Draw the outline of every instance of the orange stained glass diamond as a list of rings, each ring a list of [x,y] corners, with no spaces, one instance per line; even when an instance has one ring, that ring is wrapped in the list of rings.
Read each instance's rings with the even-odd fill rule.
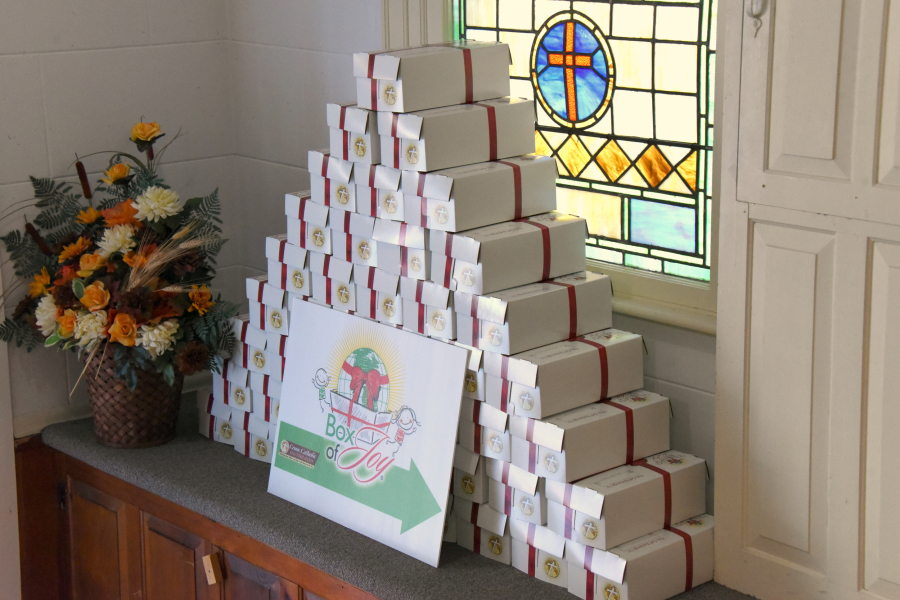
[[[557,151],[558,155],[565,165],[571,175],[575,176],[579,175],[592,158],[577,136],[572,135]]]
[[[535,134],[535,154],[548,156],[552,156],[552,149],[544,138],[536,129]]]
[[[650,146],[637,161],[636,165],[651,187],[656,188],[671,171],[671,166],[656,146]]]
[[[678,172],[679,172],[692,191],[696,191],[697,187],[697,152],[693,151],[677,168]]]
[[[601,151],[597,157],[597,161],[610,180],[614,182],[629,168],[631,162],[619,146],[615,141],[610,141]]]

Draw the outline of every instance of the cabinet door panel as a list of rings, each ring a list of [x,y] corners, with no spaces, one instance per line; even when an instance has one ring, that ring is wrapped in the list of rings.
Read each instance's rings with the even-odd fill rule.
[[[224,558],[224,594],[225,600],[300,600],[300,591],[298,586],[240,558],[227,552],[223,552]]]
[[[175,598],[182,600],[210,600],[219,598],[221,594],[220,585],[208,586],[202,562],[202,557],[212,552],[212,543],[148,513],[143,513],[144,573],[145,594],[146,600],[167,600]]]

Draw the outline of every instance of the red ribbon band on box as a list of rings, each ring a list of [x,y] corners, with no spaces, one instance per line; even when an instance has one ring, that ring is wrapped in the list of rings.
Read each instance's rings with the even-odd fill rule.
[[[418,333],[425,335],[425,308],[426,308],[424,304],[417,304],[418,314]]]
[[[536,530],[536,526],[533,522],[528,524],[527,539],[527,543],[530,547],[534,545],[534,541]]]
[[[606,401],[606,403],[625,412],[626,426],[626,464],[632,463],[634,455],[634,429],[633,412],[630,407],[610,401]]]
[[[509,477],[510,463],[504,461],[502,469],[501,482],[505,485],[509,485],[508,480],[509,482]]]
[[[504,513],[509,516],[513,515],[512,514],[512,498],[513,494],[512,492],[513,488],[510,486],[505,486],[504,499]]]
[[[665,529],[680,536],[684,541],[686,565],[685,580],[685,591],[688,591],[692,589],[693,577],[693,554],[692,539],[690,535],[683,531],[667,526]]]
[[[550,278],[551,256],[551,244],[549,228],[544,224],[532,221],[526,218],[519,219],[516,219],[515,222],[527,223],[540,229],[542,235],[543,249],[543,257],[542,274],[541,279],[546,280]]]
[[[608,368],[607,351],[606,346],[582,337],[579,337],[572,340],[592,346],[598,350],[598,357],[600,362],[601,376],[602,380],[601,385],[601,391],[599,400],[602,401],[606,399],[608,395]]]
[[[644,467],[661,475],[663,480],[664,490],[664,528],[669,528],[671,525],[672,503],[672,493],[671,474],[665,470],[649,463],[644,458],[634,462],[634,464]]]
[[[567,288],[568,296],[569,324],[569,338],[575,338],[578,334],[577,305],[576,289],[574,285],[557,281],[549,280],[547,283]]]
[[[477,525],[478,519],[479,509],[480,505],[473,502],[470,515],[470,521],[473,525]]]
[[[342,147],[342,160],[349,160],[349,132],[345,130],[342,133],[343,140]],[[344,108],[342,107],[341,123],[343,123],[343,116]]]
[[[480,424],[480,412],[481,402],[475,401],[473,404],[472,422],[476,424]]]
[[[495,107],[490,105],[478,103],[474,103],[476,106],[480,106],[486,109],[487,113],[489,142],[489,161],[497,161],[497,132]]]
[[[528,575],[534,577],[535,575],[536,551],[534,547],[529,544],[528,557]]]
[[[482,428],[479,424],[475,423],[473,428],[474,432],[473,438],[474,452],[481,454],[482,447],[481,449]]]
[[[473,549],[476,554],[481,554],[481,529],[476,525],[474,529]]]
[[[500,160],[498,163],[511,167],[513,170],[515,208],[514,215],[514,219],[518,219],[522,218],[522,193],[521,170],[520,166],[514,163]]]
[[[508,412],[508,408],[511,391],[511,385],[509,381],[505,379],[502,380],[501,397],[500,401],[501,405],[501,411]],[[504,359],[506,358],[504,355]]]

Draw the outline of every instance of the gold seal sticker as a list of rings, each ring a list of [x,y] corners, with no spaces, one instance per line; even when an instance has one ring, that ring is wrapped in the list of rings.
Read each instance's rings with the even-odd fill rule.
[[[287,454],[290,448],[289,442],[287,440],[283,440],[280,445],[280,449],[282,454]]]
[[[588,520],[583,523],[581,528],[582,534],[586,539],[593,540],[598,536],[599,531],[597,526],[594,521]]]
[[[396,310],[395,302],[393,298],[386,298],[382,305],[382,310],[385,315],[390,318],[395,314]]]
[[[391,84],[385,87],[383,96],[386,103],[392,107],[395,103],[397,98],[397,94],[395,89]]]
[[[544,563],[544,571],[547,576],[554,579],[559,577],[561,570],[560,565],[556,559],[552,558],[547,558]]]
[[[305,281],[303,273],[301,270],[295,270],[292,274],[291,279],[292,285],[297,289],[301,289],[304,287]]]
[[[270,321],[273,327],[277,329],[281,328],[283,324],[283,320],[281,314],[277,311],[273,311],[270,317]]]
[[[619,591],[617,587],[613,584],[608,584],[603,591],[603,600],[621,600],[621,596]]]
[[[263,457],[267,456],[268,450],[267,445],[264,440],[260,439],[256,441],[255,450],[258,456]]]
[[[314,228],[311,234],[315,246],[320,247],[324,246],[325,242],[325,233],[319,228]]]
[[[444,316],[441,311],[436,311],[431,317],[430,321],[433,328],[438,331],[443,331],[446,325],[446,320]]]
[[[497,536],[491,536],[489,540],[489,547],[491,551],[494,555],[500,555],[503,550],[503,543],[501,538]]]
[[[371,256],[371,250],[372,250],[370,242],[366,240],[362,240],[359,244],[357,248],[358,255],[364,260],[368,260]]]
[[[471,393],[476,392],[478,388],[477,375],[472,371],[467,371],[465,379],[465,386],[467,391]]]
[[[246,394],[244,390],[240,387],[236,387],[233,394],[234,399],[237,405],[241,406],[245,404],[246,400]]]
[[[410,261],[410,267],[413,271],[417,272],[421,271],[422,266],[422,262],[421,258],[417,256],[413,256]]]
[[[406,151],[406,157],[408,163],[414,165],[419,162],[419,152],[418,148],[414,145],[410,145]]]
[[[462,480],[462,488],[465,493],[469,495],[473,494],[476,489],[476,484],[474,480],[470,475],[465,475]]]
[[[502,452],[503,448],[503,441],[500,436],[495,434],[496,435],[492,435],[489,441],[489,446],[492,451],[496,453]]]
[[[337,296],[340,302],[344,304],[348,303],[350,299],[350,294],[349,290],[345,284],[340,284],[337,290]]]
[[[350,198],[350,193],[347,187],[343,185],[341,185],[336,188],[336,198],[340,204],[345,205],[349,202]]]
[[[523,497],[520,502],[520,510],[524,515],[529,516],[534,513],[534,503],[532,499],[528,497]]]
[[[472,269],[468,269],[463,272],[463,285],[470,287],[474,286],[477,280],[476,273]]]
[[[258,350],[254,353],[253,360],[255,365],[259,368],[264,368],[266,360],[264,352]]]
[[[499,329],[495,328],[489,332],[490,343],[495,346],[500,346],[503,342],[503,336]]]
[[[389,213],[392,214],[396,213],[398,206],[398,202],[393,194],[387,194],[384,198],[382,204],[383,208]]]
[[[220,428],[220,433],[221,437],[227,440],[232,438],[233,432],[231,425],[227,422],[223,422]]]
[[[519,403],[522,409],[528,411],[532,410],[534,406],[534,397],[527,391],[520,395],[519,399]]]
[[[355,140],[353,145],[354,151],[357,156],[361,158],[365,156],[367,149],[365,140],[361,136]]]
[[[557,457],[552,454],[548,454],[545,458],[544,462],[546,468],[548,472],[553,473],[557,472],[559,465],[559,461]]]
[[[446,224],[449,219],[449,210],[442,204],[440,204],[435,207],[434,215],[439,224]]]

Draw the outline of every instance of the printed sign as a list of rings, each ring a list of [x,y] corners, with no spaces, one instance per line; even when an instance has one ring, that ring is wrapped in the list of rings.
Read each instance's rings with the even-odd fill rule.
[[[268,491],[433,566],[438,565],[457,428],[468,353],[465,349],[296,299],[292,308],[277,438]]]

